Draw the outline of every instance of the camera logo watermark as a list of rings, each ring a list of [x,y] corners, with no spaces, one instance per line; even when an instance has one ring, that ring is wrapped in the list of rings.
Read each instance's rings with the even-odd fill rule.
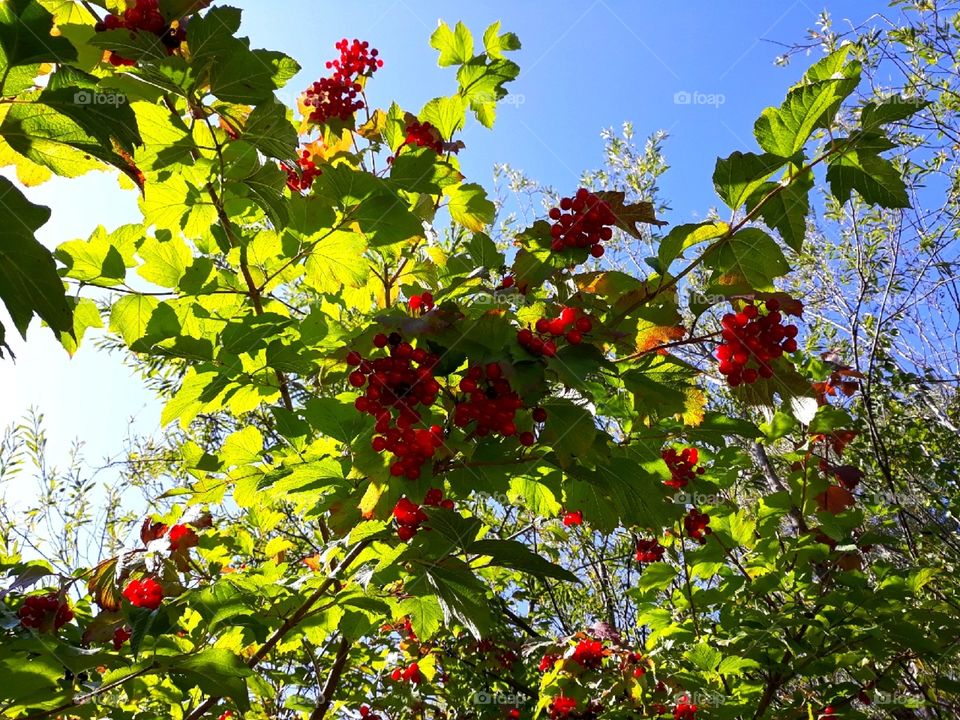
[[[723,502],[723,498],[717,495],[700,493],[695,493],[681,492],[673,495],[670,500],[675,504],[699,506],[704,505],[716,506]]]
[[[682,90],[675,93],[673,97],[674,104],[679,105],[699,105],[716,107],[718,108],[726,102],[725,95],[718,93],[707,93],[699,91],[690,91]]]
[[[78,105],[85,106],[118,106],[127,104],[127,99],[125,95],[121,93],[105,93],[93,92],[86,90],[80,90],[75,93],[73,97],[73,102]]]
[[[472,704],[477,705],[503,705],[517,707],[521,705],[525,700],[520,695],[500,692],[478,691],[473,694],[472,699]]]

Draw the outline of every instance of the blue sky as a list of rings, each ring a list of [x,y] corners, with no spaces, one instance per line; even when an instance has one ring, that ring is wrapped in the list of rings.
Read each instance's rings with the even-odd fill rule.
[[[703,0],[668,3],[621,0],[542,2],[523,0],[463,3],[426,0],[368,0],[352,3],[309,0],[233,0],[244,12],[243,29],[255,46],[283,50],[301,62],[304,70],[280,95],[289,104],[310,81],[327,73],[323,63],[335,54],[333,44],[342,37],[368,39],[386,63],[369,87],[371,103],[386,107],[392,99],[413,112],[437,95],[450,94],[456,88],[453,70],[438,67],[428,39],[440,17],[452,24],[462,19],[479,39],[487,25],[496,20],[520,37],[524,48],[513,56],[523,71],[511,88],[516,101],[501,108],[493,132],[472,123],[464,133],[463,169],[470,179],[489,186],[493,164],[505,161],[565,193],[575,189],[582,170],[596,168],[602,160],[600,129],[632,121],[639,140],[660,128],[671,135],[664,148],[671,169],[660,181],[661,190],[672,210],[665,218],[673,225],[703,216],[717,202],[710,179],[716,156],[753,148],[752,123],[764,107],[781,102],[787,88],[815,58],[798,56],[786,70],[772,65],[781,48],[767,41],[800,42],[824,7],[807,2],[718,2]],[[153,433],[159,430],[159,406],[118,358],[96,352],[89,341],[71,361],[40,324],[33,324],[28,345],[7,333],[19,361],[0,361],[0,427],[17,419],[32,405],[46,414],[54,460],[63,457],[73,438],[84,440],[90,462],[118,453],[127,432]],[[71,239],[88,237],[98,223],[110,228],[139,219],[134,193],[121,190],[109,174],[95,173],[78,180],[52,182],[27,191],[29,198],[53,208],[53,218],[39,236],[50,247]],[[845,18],[858,23],[887,8],[884,2],[833,0],[827,4],[839,27]]]

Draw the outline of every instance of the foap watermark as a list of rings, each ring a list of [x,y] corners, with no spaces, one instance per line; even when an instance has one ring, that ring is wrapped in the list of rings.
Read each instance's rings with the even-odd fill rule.
[[[706,690],[700,690],[692,692],[681,692],[676,694],[672,699],[674,705],[683,702],[694,705],[708,707],[717,707],[723,705],[727,700],[727,696],[721,693],[713,692]]]
[[[686,492],[680,492],[675,494],[671,497],[671,501],[675,504],[699,506],[704,505],[709,505],[713,506],[721,504],[723,500],[720,496],[711,494]]]
[[[127,97],[121,93],[106,93],[94,92],[87,90],[78,90],[73,97],[73,101],[76,105],[87,106],[118,106],[127,104]]]
[[[471,305],[502,308],[509,308],[518,305],[524,304],[526,301],[524,296],[514,291],[505,291],[501,292],[483,292],[471,296]]]
[[[900,491],[878,491],[866,494],[867,501],[873,504],[906,507],[923,507],[929,499],[920,494],[908,489]]]
[[[472,704],[477,705],[496,705],[517,707],[524,703],[526,699],[517,694],[487,691],[476,691],[472,697]]]
[[[682,90],[674,93],[673,100],[675,105],[691,105],[719,107],[725,103],[726,99],[724,94],[716,93],[709,93],[698,91],[692,91]]]
[[[501,105],[512,105],[519,108],[520,106],[524,105],[526,100],[525,95],[517,93],[509,93],[501,97],[493,93],[479,93],[472,94],[470,98],[473,103],[478,104],[484,104],[495,103]]]

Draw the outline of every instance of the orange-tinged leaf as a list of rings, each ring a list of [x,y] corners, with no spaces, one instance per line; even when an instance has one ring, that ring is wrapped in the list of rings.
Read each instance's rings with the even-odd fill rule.
[[[98,564],[92,571],[88,584],[88,589],[96,604],[104,610],[113,611],[120,610],[122,605],[121,598],[117,585],[116,577],[117,559],[112,558]]]
[[[626,204],[625,193],[621,191],[603,191],[595,193],[597,197],[607,203],[617,219],[617,226],[625,231],[635,238],[640,239],[644,237],[637,225],[641,224],[662,226],[668,224],[656,218],[655,210],[652,203],[644,201],[632,204]]]
[[[637,352],[647,352],[670,342],[683,339],[686,334],[686,329],[681,326],[662,326],[650,325],[639,330],[637,335],[636,342]]]
[[[310,556],[303,559],[303,563],[309,568],[315,572],[319,571],[321,566],[321,562],[319,554]]]
[[[847,490],[839,486],[830,486],[826,490],[815,497],[816,502],[819,510],[833,514],[837,514],[851,507],[855,504],[854,496]]]
[[[358,506],[363,518],[367,520],[374,518],[377,506],[387,487],[371,482],[368,486],[365,493]]]

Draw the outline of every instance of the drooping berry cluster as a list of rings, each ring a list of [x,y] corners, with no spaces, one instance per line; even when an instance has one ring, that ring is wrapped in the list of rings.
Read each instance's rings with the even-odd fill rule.
[[[340,58],[326,62],[326,69],[334,69],[333,78],[342,82],[349,82],[361,76],[371,77],[376,70],[383,66],[383,61],[378,58],[379,50],[370,48],[368,42],[355,39],[351,42],[345,38],[335,44],[335,48],[340,51]]]
[[[696,508],[691,508],[687,515],[683,518],[684,529],[687,536],[701,544],[706,544],[706,535],[712,534],[712,530],[709,526],[710,519],[709,515],[701,512]]]
[[[548,713],[551,720],[562,720],[569,717],[577,709],[577,702],[575,698],[564,696],[562,694],[554,697],[548,708]]]
[[[119,651],[124,644],[132,637],[132,630],[129,626],[123,625],[115,629],[112,639],[112,643],[114,650]]]
[[[287,174],[287,187],[296,192],[302,192],[310,189],[316,178],[322,174],[322,171],[318,169],[309,150],[302,150],[295,167],[284,164],[283,168]]]
[[[592,256],[598,258],[605,254],[601,242],[611,240],[616,218],[608,204],[586,189],[580,188],[573,197],[562,198],[559,207],[550,209],[549,216],[554,222],[551,228],[551,248],[556,252],[577,248],[588,249]]]
[[[325,123],[332,119],[338,119],[344,122],[349,121],[353,114],[366,106],[360,95],[363,86],[359,81],[359,77],[369,77],[384,64],[377,56],[379,51],[369,48],[369,42],[356,40],[351,43],[345,38],[336,44],[336,48],[341,51],[340,58],[326,63],[328,69],[334,69],[333,76],[317,80],[305,92],[303,99],[303,106],[313,108],[309,115],[309,121],[319,124]]]
[[[190,548],[195,547],[199,544],[199,539],[195,531],[189,526],[182,524],[176,524],[170,528],[167,534],[171,549],[175,552],[184,552]]]
[[[784,325],[780,302],[775,297],[765,301],[766,314],[761,314],[759,307],[753,303],[748,303],[738,312],[725,314],[721,320],[723,342],[716,349],[715,356],[719,361],[718,371],[726,377],[728,384],[732,387],[756,382],[760,378],[770,379],[775,374],[769,362],[781,357],[784,353],[796,352],[798,345],[796,339],[798,328],[792,324]],[[783,313],[800,317],[804,308],[801,302],[794,300],[784,306]]]
[[[406,128],[405,145],[411,146],[432,148],[437,154],[442,154],[444,150],[444,145],[442,137],[437,129],[430,122],[425,122],[411,121]]]
[[[556,338],[564,337],[570,345],[577,345],[583,342],[584,334],[591,332],[593,328],[593,321],[578,308],[563,307],[558,318],[541,318],[536,321],[533,331],[528,328],[524,328],[518,331],[517,338],[520,345],[533,355],[540,356],[554,357],[557,351]]]
[[[126,29],[136,33],[142,31],[157,35],[169,54],[179,49],[186,36],[182,22],[169,24],[159,10],[159,0],[134,0],[121,15],[109,14],[95,26],[95,32],[104,32],[110,30]],[[135,61],[121,56],[111,50],[109,60],[115,66],[133,66]],[[205,7],[209,2],[201,4]]]
[[[690,702],[689,698],[682,695],[674,709],[674,720],[696,720],[695,714],[697,710],[697,705]]]
[[[44,595],[34,595],[27,597],[17,613],[22,627],[48,632],[58,630],[74,618],[74,614],[69,602],[62,598],[55,592],[51,592]]]
[[[376,417],[375,429],[378,434],[372,439],[372,447],[377,452],[390,451],[395,457],[390,469],[392,476],[403,476],[413,480],[420,477],[422,468],[443,444],[443,430],[436,424],[427,429],[413,427],[423,419],[419,407],[429,408],[436,402],[440,387],[432,372],[439,360],[438,356],[404,342],[397,332],[389,336],[379,333],[374,339],[374,346],[381,349],[389,346],[390,357],[382,357],[371,360],[364,359],[355,350],[347,354],[347,365],[357,368],[349,374],[349,384],[357,389],[366,386],[365,394],[355,400],[356,410]]]
[[[577,663],[582,667],[588,669],[596,669],[600,667],[607,653],[601,640],[586,639],[579,642],[571,656],[571,660]]]
[[[397,534],[400,539],[406,542],[415,536],[423,523],[427,521],[428,517],[421,507],[406,497],[402,497],[396,504],[393,511],[393,516],[397,523]],[[432,488],[426,493],[423,506],[444,508],[454,510],[454,502],[450,499],[444,499],[441,489]]]
[[[123,596],[133,605],[137,607],[153,610],[159,607],[163,600],[164,594],[162,586],[153,578],[148,577],[141,580],[137,579],[131,580],[123,591]]]
[[[395,668],[391,674],[391,678],[396,682],[406,682],[414,685],[419,684],[422,680],[422,676],[417,662],[413,662],[405,668],[401,667]]]
[[[624,655],[622,662],[622,669],[630,674],[635,678],[640,678],[646,674],[647,669],[644,665],[645,659],[642,653],[629,652]]]
[[[516,412],[523,407],[523,402],[518,393],[513,390],[508,380],[503,377],[503,369],[500,363],[490,363],[484,366],[475,364],[469,368],[465,378],[459,384],[459,390],[467,397],[457,403],[454,410],[453,419],[455,426],[463,428],[475,423],[474,433],[479,437],[491,435],[513,436],[517,434]],[[532,445],[534,441],[533,433],[525,432],[520,434],[519,441],[526,446]]]
[[[434,307],[434,299],[432,293],[428,292],[423,293],[418,295],[414,295],[409,298],[408,303],[411,312],[425,313],[431,311]]]
[[[679,452],[673,448],[668,448],[662,451],[661,456],[671,473],[671,478],[663,483],[668,486],[677,490],[683,488],[698,475],[704,474],[705,469],[701,467],[696,467],[699,458],[697,448],[689,447]]]
[[[635,558],[637,563],[644,564],[662,561],[664,555],[665,549],[656,539],[641,539],[637,541],[635,548]]]

